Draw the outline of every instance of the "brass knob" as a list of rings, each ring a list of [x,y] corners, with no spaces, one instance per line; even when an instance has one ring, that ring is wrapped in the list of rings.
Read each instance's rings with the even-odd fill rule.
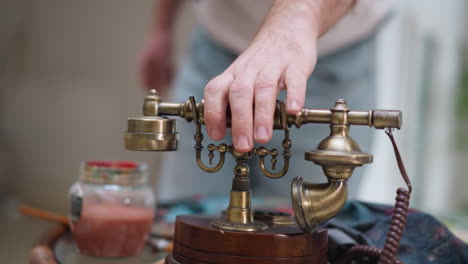
[[[372,155],[361,151],[359,146],[348,134],[349,126],[337,126],[331,125],[331,135],[321,141],[315,150],[306,152],[304,158],[315,163],[316,164],[322,166],[324,173],[328,178],[335,179],[348,179],[352,175],[354,168],[372,162],[373,159]]]

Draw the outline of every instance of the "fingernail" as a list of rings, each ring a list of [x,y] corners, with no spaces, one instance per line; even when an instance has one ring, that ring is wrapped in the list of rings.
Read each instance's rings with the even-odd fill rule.
[[[299,104],[297,100],[292,100],[289,104],[288,106],[289,110],[300,110],[299,108]]]
[[[246,137],[244,136],[239,136],[236,141],[237,148],[242,149],[248,149],[249,147],[248,141]]]
[[[220,130],[218,129],[220,128],[215,127],[210,129],[210,133],[209,133],[212,139],[216,140],[221,139],[222,135]]]
[[[267,138],[268,137],[266,128],[264,126],[260,126],[256,128],[255,134],[255,138],[258,140],[266,140]]]

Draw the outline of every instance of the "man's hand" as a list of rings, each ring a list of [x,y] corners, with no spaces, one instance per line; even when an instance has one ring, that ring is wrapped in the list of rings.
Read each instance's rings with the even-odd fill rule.
[[[163,95],[167,93],[167,90],[172,80],[173,70],[173,66],[171,62],[171,36],[170,32],[164,31],[155,31],[147,42],[141,58],[140,72],[141,74],[141,80],[145,88],[149,90],[151,89],[155,89]]]
[[[204,114],[206,127],[209,135],[213,140],[219,140],[224,137],[226,129],[226,109],[229,102],[232,116],[232,137],[234,146],[238,151],[247,152],[253,148],[254,140],[259,143],[266,143],[271,139],[276,98],[280,89],[287,89],[287,95],[286,105],[288,113],[295,114],[301,110],[304,104],[307,80],[314,69],[317,58],[317,38],[332,26],[353,4],[354,0],[276,0],[273,5],[261,28],[249,46],[222,74],[211,80],[205,88],[204,103]]]

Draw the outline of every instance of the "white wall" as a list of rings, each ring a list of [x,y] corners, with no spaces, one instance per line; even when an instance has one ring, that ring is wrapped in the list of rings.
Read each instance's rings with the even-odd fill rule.
[[[412,198],[412,206],[437,213],[454,211],[455,207],[453,191],[459,176],[455,174],[453,144],[454,128],[454,100],[457,88],[463,31],[462,13],[464,9],[462,0],[441,1],[430,1],[415,0],[411,1],[400,1],[396,16],[380,37],[379,48],[379,107],[401,109],[404,114],[403,130],[396,134],[409,173],[413,181],[414,191]],[[398,186],[404,186],[397,169],[393,152],[388,141],[383,133],[379,133],[377,143],[374,148],[375,164],[366,176],[361,198],[370,201],[393,203],[394,191]]]
[[[151,23],[153,10],[153,1],[101,0],[68,1],[58,0],[24,0],[24,6],[16,8],[20,21],[11,31],[18,32],[7,38],[14,43],[2,49],[9,59],[2,62],[2,82],[0,110],[0,142],[6,146],[14,160],[14,171],[9,177],[10,189],[24,201],[33,205],[63,212],[67,209],[67,189],[77,178],[81,161],[91,159],[128,159],[149,162],[154,173],[157,166],[157,154],[125,151],[123,145],[123,134],[126,129],[126,117],[140,115],[143,93],[137,78],[137,68],[138,56]],[[0,9],[6,6],[2,3]]]
[[[12,78],[6,78],[8,72],[12,72],[13,53],[13,49],[12,47],[16,45],[20,35],[19,29],[21,28],[21,15],[23,8],[23,0],[4,0],[0,5],[0,84],[0,108],[1,110],[5,99],[5,91],[11,79]],[[0,130],[0,192],[6,191],[5,188],[11,187],[11,181],[10,176],[12,169],[12,159],[10,151],[6,148],[3,132],[4,131]],[[0,109],[0,123],[3,118],[2,112]]]

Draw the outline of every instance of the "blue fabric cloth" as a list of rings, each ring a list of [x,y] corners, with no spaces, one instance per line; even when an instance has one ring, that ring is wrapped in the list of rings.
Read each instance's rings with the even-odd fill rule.
[[[457,264],[468,263],[468,245],[455,236],[448,228],[432,216],[428,214],[411,209],[408,215],[406,228],[404,231],[398,252],[398,257],[403,263],[408,264],[436,263],[439,264]],[[353,201],[347,203],[345,207],[338,216],[333,219],[325,225],[329,228],[336,228],[347,234],[359,244],[375,246],[379,248],[383,248],[393,213],[393,207],[384,205]]]

